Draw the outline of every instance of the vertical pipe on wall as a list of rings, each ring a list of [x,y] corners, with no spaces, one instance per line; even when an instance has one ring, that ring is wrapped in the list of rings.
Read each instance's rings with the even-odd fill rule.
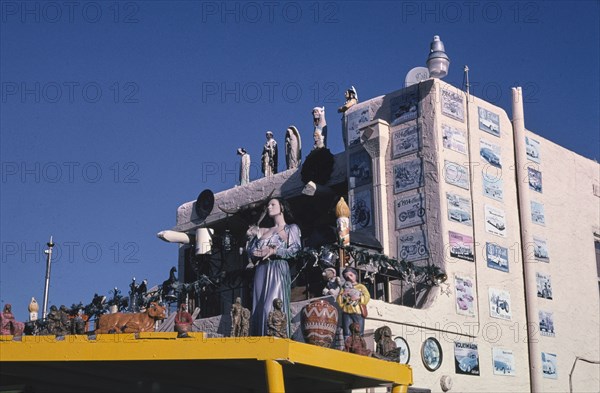
[[[528,184],[528,177],[525,138],[525,131],[523,101],[522,91],[521,87],[513,87],[512,92],[512,113],[513,133],[515,149],[515,158],[518,204],[521,232],[521,250],[523,266],[527,325],[527,339],[529,350],[530,380],[532,392],[542,391],[542,374],[541,353],[538,339],[528,335],[533,332],[537,331],[538,314],[535,263],[525,259],[528,254],[527,246],[531,238],[530,202]],[[528,329],[534,325],[537,329]]]

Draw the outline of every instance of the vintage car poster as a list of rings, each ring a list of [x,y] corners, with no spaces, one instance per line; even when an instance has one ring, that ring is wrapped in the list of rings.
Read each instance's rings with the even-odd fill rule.
[[[486,172],[485,168],[482,172],[483,195],[490,198],[500,201],[504,200],[503,199],[503,182],[502,177],[493,177],[486,174],[487,170]]]
[[[451,193],[446,193],[448,214],[448,219],[453,222],[457,222],[468,226],[472,226],[471,203],[469,198],[461,196],[457,194]]]
[[[417,124],[412,124],[412,125],[401,127],[391,132],[392,138],[392,159],[398,158],[405,155],[418,151],[419,147],[419,133]]]
[[[488,164],[497,168],[502,168],[501,159],[501,150],[500,146],[489,142],[484,139],[480,139],[480,156],[485,164]]]
[[[485,204],[485,226],[486,232],[503,237],[506,237],[506,226],[505,211],[501,210]]]
[[[462,92],[460,93],[442,89],[441,92],[441,97],[442,113],[449,117],[460,121],[464,121],[464,105],[462,96]]]
[[[474,261],[474,248],[473,237],[450,231],[449,232],[450,256],[456,258],[461,259],[472,262]]]
[[[533,253],[534,259],[544,262],[549,263],[549,254],[546,239],[534,236],[533,239]]]
[[[514,355],[512,349],[501,348],[493,347],[492,349],[493,371],[494,375],[509,376],[515,376],[515,366]]]
[[[542,336],[554,337],[555,335],[554,320],[554,316],[553,312],[545,311],[541,310],[538,312],[539,316],[539,329]]]
[[[540,163],[540,144],[538,141],[528,137],[525,137],[526,151],[526,155],[529,160],[534,161],[532,162]]]
[[[373,112],[371,107],[369,103],[365,103],[365,105],[353,111],[347,115],[347,136],[348,146],[352,146],[359,143],[360,139],[360,135],[359,131],[362,126],[367,123],[371,121],[373,117]]]
[[[507,320],[512,320],[510,295],[508,291],[503,290],[494,288],[489,288],[489,297],[490,317],[497,318]]]
[[[352,188],[359,187],[368,184],[372,181],[371,158],[365,149],[361,149],[350,154],[349,159],[349,187]]]
[[[557,379],[557,355],[552,353],[542,352],[541,355],[542,362],[543,376],[545,378],[553,379]]]
[[[447,125],[442,123],[442,133],[443,147],[460,153],[466,155],[467,151],[466,134],[464,130]]]
[[[475,296],[473,282],[475,281],[470,277],[462,276],[457,274],[455,277],[455,284],[456,306],[457,313],[461,315],[471,316],[475,316],[475,306],[474,302]]]
[[[499,115],[489,111],[484,108],[478,106],[479,124],[479,129],[498,137],[500,136]]]
[[[371,226],[373,222],[372,213],[372,204],[371,189],[366,189],[355,193],[352,199],[351,216],[351,224],[353,230],[360,230]]]
[[[529,167],[528,168],[528,174],[529,188],[537,192],[542,193],[542,176],[541,172],[533,168]]]
[[[480,375],[479,365],[478,348],[477,344],[464,342],[455,342],[454,345],[455,371],[457,374],[470,375]]]
[[[398,237],[398,255],[400,260],[408,262],[429,258],[429,254],[426,239],[426,235],[424,231],[418,231],[410,233],[403,234]]]
[[[540,203],[533,201],[532,200],[530,204],[531,206],[531,218],[533,223],[540,225],[545,226],[545,222],[544,205]]]
[[[464,189],[469,190],[469,175],[467,167],[458,164],[450,161],[444,160],[444,168],[443,175],[447,183],[453,185],[457,186]]]
[[[407,195],[396,199],[395,204],[396,229],[400,229],[423,224],[425,223],[425,213],[424,198],[422,194],[417,193],[415,194]]]
[[[395,97],[390,100],[390,114],[391,112],[390,126],[395,126],[410,120],[413,120],[417,118],[418,110],[418,91],[414,89],[411,93],[402,95]]]
[[[552,300],[553,298],[552,292],[551,275],[547,274],[536,272],[537,296],[541,298]]]
[[[509,272],[508,255],[508,249],[497,244],[493,243],[486,242],[486,252],[487,266],[491,268],[499,270],[505,272]]]
[[[423,176],[421,158],[411,160],[399,163],[395,165],[393,170],[394,174],[394,194],[401,192],[417,188],[423,186]]]

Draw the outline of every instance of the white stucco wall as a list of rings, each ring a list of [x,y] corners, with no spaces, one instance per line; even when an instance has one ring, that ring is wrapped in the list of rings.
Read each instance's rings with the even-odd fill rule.
[[[528,303],[533,310],[554,313],[555,336],[540,335],[538,324],[531,338],[538,341],[539,351],[555,354],[557,362],[556,379],[545,378],[541,369],[540,389],[546,392],[569,391],[569,374],[577,357],[600,361],[600,343],[599,290],[594,247],[594,240],[600,240],[600,198],[594,194],[593,185],[600,184],[600,167],[598,163],[578,155],[527,130],[525,136],[539,143],[539,163],[525,157],[519,157],[520,169],[532,168],[542,173],[542,191],[538,192],[528,187],[526,198],[544,205],[545,224],[541,225],[529,220],[528,233],[523,234],[526,242],[526,263],[532,264],[535,272],[550,276],[552,287],[552,299],[537,297]],[[573,376],[573,392],[600,392],[600,366],[578,361]],[[546,239],[549,257],[547,262],[538,260],[533,255],[533,237]],[[521,203],[527,217],[531,217],[531,204]],[[535,285],[530,278],[528,284]]]
[[[599,198],[593,195],[592,184],[598,184],[600,168],[597,164],[529,132],[528,136],[540,142],[541,163],[537,164],[515,154],[515,139],[510,119],[503,109],[472,96],[467,100],[466,93],[437,79],[420,84],[421,98],[418,119],[390,128],[390,139],[386,153],[388,227],[390,256],[398,258],[397,237],[418,230],[426,230],[431,254],[428,262],[443,267],[449,280],[435,291],[424,309],[415,309],[373,300],[366,328],[374,329],[386,323],[395,335],[405,337],[410,347],[415,387],[441,391],[440,378],[448,374],[454,382],[453,391],[504,391],[521,392],[530,390],[530,377],[538,378],[541,391],[569,391],[569,373],[576,356],[592,360],[599,360],[599,296],[594,249],[594,231],[599,232]],[[399,229],[395,227],[394,202],[403,196],[413,194],[416,190],[394,193],[394,165],[418,158],[423,162],[424,186],[418,190],[425,196],[426,224]],[[479,356],[480,376],[463,375],[455,373],[454,346],[455,341],[477,343]],[[421,141],[421,151],[394,158],[392,150],[393,134],[398,128],[418,123]],[[476,298],[473,316],[458,315],[456,305],[456,275],[474,279]],[[536,269],[552,278],[553,299],[526,298],[526,286],[537,286],[535,275],[525,278],[524,263],[536,263]],[[599,366],[579,362],[573,378],[574,391],[599,391]],[[440,369],[430,372],[424,366],[419,352],[426,337],[435,337],[442,345],[444,359]],[[471,200],[472,226],[449,220],[446,192]],[[475,245],[475,262],[450,257],[449,231],[473,237]],[[542,175],[542,193],[529,189],[530,195],[518,195],[517,172],[533,165]],[[492,353],[494,348],[508,349],[514,356],[515,376],[494,375]],[[469,145],[464,154],[443,146],[442,124],[464,130]],[[464,120],[452,118],[442,113],[441,88],[463,98]],[[490,289],[509,292],[511,319],[494,318],[490,303]],[[488,267],[485,243],[495,243],[508,250],[508,272]],[[555,336],[541,336],[538,317],[528,321],[525,306],[554,313]],[[470,178],[468,190],[455,185],[446,178],[445,164],[451,162],[468,168]],[[406,91],[398,91],[362,104],[389,121],[389,101]],[[479,128],[479,107],[498,115],[499,136]],[[557,355],[557,378],[543,378],[541,351]],[[501,181],[502,200],[484,195],[483,174]],[[531,218],[531,199],[545,206],[545,226],[522,221],[523,216]],[[533,259],[533,235],[547,241],[550,263]],[[494,209],[504,212],[505,230],[492,232],[487,220]],[[480,155],[481,147],[497,147],[502,169],[490,164]],[[533,363],[529,355],[529,342],[537,343]]]

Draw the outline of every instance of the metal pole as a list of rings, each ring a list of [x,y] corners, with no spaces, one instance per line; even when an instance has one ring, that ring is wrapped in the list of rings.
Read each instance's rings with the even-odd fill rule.
[[[45,280],[44,296],[43,303],[43,314],[42,319],[45,319],[47,315],[48,296],[50,276],[51,269],[51,265],[52,249],[55,244],[53,242],[52,235],[49,242],[47,243],[48,249],[43,252],[47,255],[46,271]]]
[[[268,391],[270,393],[285,393],[285,387],[283,371],[281,364],[275,360],[267,359],[265,362],[265,367],[267,379]]]

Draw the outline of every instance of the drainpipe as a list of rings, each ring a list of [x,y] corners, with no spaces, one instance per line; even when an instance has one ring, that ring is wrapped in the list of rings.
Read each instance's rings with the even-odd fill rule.
[[[530,331],[537,332],[538,311],[535,261],[524,260],[528,254],[527,245],[532,243],[532,236],[530,202],[528,183],[528,164],[526,156],[525,132],[522,87],[514,87],[512,91],[513,133],[515,149],[515,157],[518,204],[521,231],[521,247],[523,263],[526,314],[527,324],[527,336],[530,371],[530,387],[532,392],[542,391],[542,374],[541,354],[539,338],[529,337]],[[529,326],[536,327],[530,330]]]

